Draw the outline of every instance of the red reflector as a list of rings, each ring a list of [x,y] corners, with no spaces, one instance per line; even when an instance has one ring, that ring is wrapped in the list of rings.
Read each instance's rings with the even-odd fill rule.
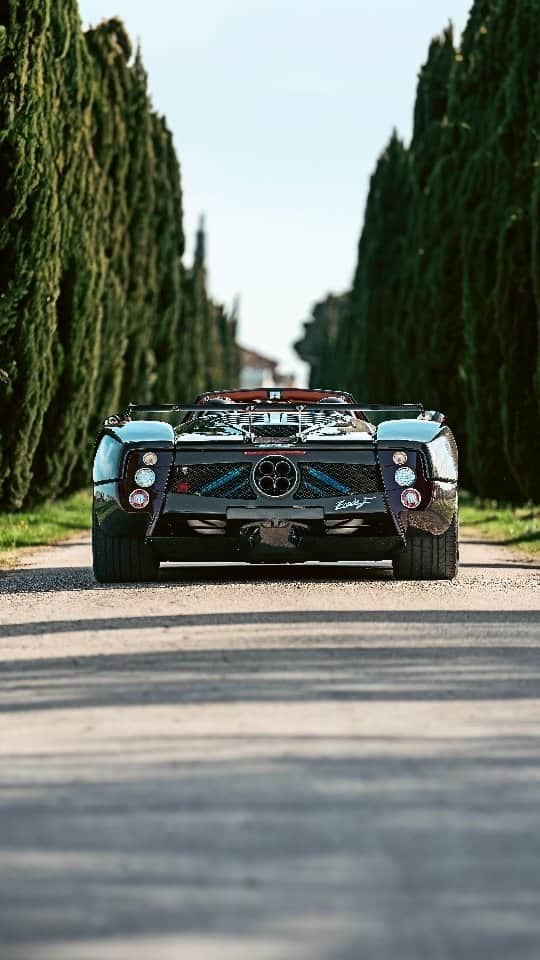
[[[421,503],[421,494],[416,488],[408,488],[402,491],[401,496],[401,501],[403,506],[408,509],[417,509]]]
[[[189,491],[189,484],[186,482],[179,482],[176,486],[175,488],[176,492],[183,494],[187,494]]]
[[[149,504],[150,500],[150,496],[147,490],[143,489],[134,489],[129,496],[129,504],[135,509],[145,509]]]

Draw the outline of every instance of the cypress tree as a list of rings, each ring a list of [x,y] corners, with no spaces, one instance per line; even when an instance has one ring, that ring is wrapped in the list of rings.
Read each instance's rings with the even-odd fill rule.
[[[179,393],[179,385],[184,382],[188,374],[186,361],[181,351],[182,298],[182,259],[184,248],[182,197],[179,168],[172,137],[163,119],[153,116],[153,139],[156,164],[156,183],[153,234],[156,239],[157,277],[153,347],[157,365],[157,376],[154,398],[164,400],[176,400]]]
[[[55,374],[54,392],[44,418],[42,436],[33,461],[35,498],[54,495],[70,488],[74,472],[80,470],[82,458],[88,455],[90,442],[88,411],[94,408],[96,382],[101,359],[101,312],[95,308],[100,301],[104,276],[100,261],[100,232],[104,213],[97,194],[95,170],[91,155],[90,118],[92,99],[92,65],[81,30],[76,1],[52,7],[52,29],[56,44],[57,58],[53,69],[57,71],[58,109],[61,121],[56,164],[61,175],[58,215],[62,225],[62,241],[59,256],[61,274],[59,293],[56,303]]]
[[[540,11],[527,0],[516,0],[515,4],[503,3],[493,24],[493,49],[486,43],[486,56],[501,55],[507,43],[513,53],[513,68],[502,77],[498,100],[495,105],[498,127],[495,176],[501,208],[497,244],[494,330],[502,360],[498,383],[498,397],[503,447],[509,467],[508,495],[515,495],[516,488],[525,497],[539,496],[540,443],[531,443],[531,436],[525,425],[534,423],[540,411],[539,397],[534,388],[539,350],[538,326],[540,317],[536,292],[540,267],[540,250],[534,230],[534,180],[538,178],[538,164],[540,160],[540,140],[538,126],[540,115]]]
[[[189,399],[238,367],[234,322],[208,296],[202,231],[193,268],[186,270],[181,262],[184,249],[180,171],[170,132],[151,107],[140,52],[133,58],[131,44],[122,23],[114,18],[83,35],[76,0],[0,1],[0,396],[2,417],[0,439],[0,503],[19,508],[25,501],[61,493],[87,480],[93,436],[104,414],[131,400]]]
[[[463,152],[458,208],[462,221],[462,316],[465,342],[463,363],[467,381],[466,430],[466,460],[469,474],[481,490],[492,490],[498,495],[517,498],[535,495],[538,448],[531,444],[527,424],[538,414],[533,387],[537,353],[537,319],[533,275],[535,271],[530,212],[532,182],[530,176],[538,150],[530,107],[538,78],[538,22],[529,3],[495,0],[474,6],[464,37],[463,56],[456,93],[460,93],[465,119],[470,129],[467,153]]]
[[[365,219],[358,250],[358,262],[353,282],[348,313],[345,319],[345,331],[338,339],[346,372],[346,386],[363,398],[398,400],[400,393],[399,371],[402,364],[403,351],[408,348],[399,331],[403,329],[403,306],[402,291],[406,233],[410,211],[411,188],[408,156],[402,142],[394,132],[387,147],[381,156],[371,180],[366,208]]]
[[[132,53],[130,41],[120,21],[113,19],[86,33],[85,40],[93,65],[93,95],[90,119],[91,150],[94,166],[96,203],[102,211],[99,240],[93,255],[102,277],[99,301],[95,305],[96,326],[100,321],[100,357],[95,390],[95,408],[90,415],[90,431],[95,434],[103,410],[116,410],[120,408],[128,334],[128,315],[127,302],[130,266],[129,198],[128,189],[130,165],[128,104],[132,81],[130,62]]]
[[[462,477],[474,492],[517,499],[537,497],[540,448],[530,430],[540,411],[539,321],[540,313],[540,141],[537,130],[540,113],[540,24],[537,0],[475,0],[459,50],[454,49],[451,29],[433,42],[419,79],[412,143],[406,152],[395,137],[381,158],[371,182],[349,309],[340,325],[334,346],[341,364],[348,365],[346,385],[371,398],[422,399],[447,411],[461,444]],[[327,352],[329,346],[320,340],[316,350]],[[315,350],[313,370],[323,359]],[[407,199],[398,211],[398,192]]]
[[[343,321],[349,308],[349,294],[336,295],[331,294],[324,300],[313,305],[311,319],[304,323],[303,337],[293,346],[301,359],[310,366],[310,386],[315,387],[337,389],[344,386],[342,364],[337,361],[339,350],[336,340]]]
[[[60,292],[62,227],[60,208],[61,115],[57,72],[53,66],[59,53],[52,14],[52,0],[31,0],[24,4],[11,2],[2,6],[0,23],[3,28],[0,98],[0,180],[2,184],[0,244],[0,335],[2,366],[9,378],[3,389],[0,487],[7,502],[15,508],[22,504],[31,483],[33,458],[41,435],[44,413],[50,403],[57,381],[56,305]]]
[[[122,394],[123,402],[151,402],[157,378],[158,367],[153,338],[157,292],[157,265],[156,238],[152,231],[156,198],[156,161],[152,131],[152,121],[147,89],[147,76],[138,50],[131,74],[131,82],[127,105],[129,119],[128,128],[128,147],[131,159],[129,168],[127,188],[128,229],[130,238],[127,301],[128,324],[126,353]]]
[[[187,360],[186,367],[186,396],[190,401],[206,389],[206,376],[207,350],[205,342],[205,335],[208,324],[206,316],[208,308],[206,262],[206,237],[203,217],[201,218],[197,232],[194,260],[192,267],[185,270],[183,283],[184,287],[183,352]]]
[[[404,320],[401,332],[401,351],[393,351],[396,376],[401,383],[402,395],[416,400],[425,396],[433,406],[451,404],[453,414],[460,387],[457,372],[457,361],[462,345],[455,321],[459,306],[459,280],[455,265],[457,261],[456,244],[458,232],[454,227],[451,206],[451,195],[447,186],[453,175],[451,159],[448,155],[448,130],[450,124],[448,98],[455,57],[452,28],[431,42],[427,60],[420,73],[415,109],[409,168],[411,189],[410,210],[406,233],[401,292]],[[405,345],[408,353],[420,360],[417,364],[403,363]]]
[[[221,346],[221,360],[222,364],[221,375],[221,381],[217,388],[231,388],[237,386],[240,380],[240,356],[238,346],[236,341],[238,320],[238,304],[234,303],[230,317],[222,305],[217,306],[217,319],[218,333]]]

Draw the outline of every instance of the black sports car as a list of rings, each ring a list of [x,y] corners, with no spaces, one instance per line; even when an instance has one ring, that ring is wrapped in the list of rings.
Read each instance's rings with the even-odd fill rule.
[[[301,562],[316,560],[392,560],[394,575],[400,579],[453,579],[458,567],[457,446],[443,415],[416,405],[364,405],[346,393],[316,390],[224,390],[203,395],[192,405],[130,406],[125,414],[108,418],[97,441],[94,462],[93,558],[95,578],[101,582],[151,581],[157,579],[160,561],[196,561]]]

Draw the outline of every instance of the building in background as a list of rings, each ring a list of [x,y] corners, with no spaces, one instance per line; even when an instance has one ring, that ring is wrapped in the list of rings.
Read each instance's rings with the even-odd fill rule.
[[[241,386],[249,389],[279,387],[295,387],[295,379],[294,374],[286,374],[279,370],[279,363],[255,351],[241,347],[240,351],[241,363]]]

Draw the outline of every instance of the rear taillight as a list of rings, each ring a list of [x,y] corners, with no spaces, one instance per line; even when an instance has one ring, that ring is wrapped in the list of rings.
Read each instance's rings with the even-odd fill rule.
[[[132,508],[137,509],[145,509],[149,504],[150,500],[150,496],[147,490],[139,489],[134,489],[129,496],[129,503]]]
[[[408,488],[401,493],[401,504],[407,509],[416,509],[420,506],[422,499],[420,492],[414,488]]]

